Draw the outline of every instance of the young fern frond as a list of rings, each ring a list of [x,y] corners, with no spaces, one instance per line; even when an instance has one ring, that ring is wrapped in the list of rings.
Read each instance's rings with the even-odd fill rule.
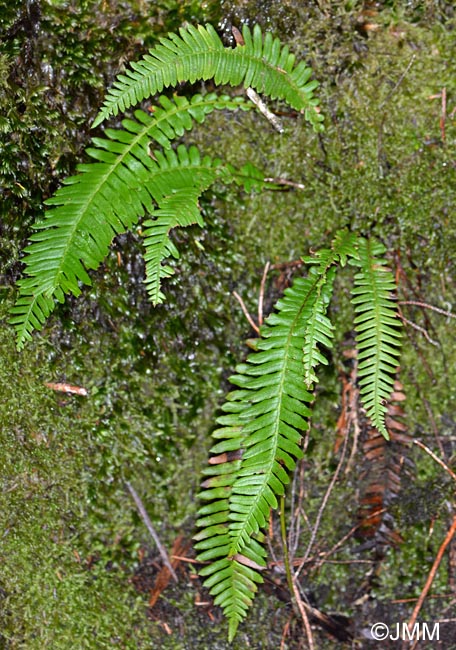
[[[151,301],[154,306],[163,302],[165,297],[161,290],[161,280],[170,277],[175,271],[168,265],[163,265],[164,259],[171,257],[179,259],[179,252],[169,237],[170,230],[176,227],[186,227],[195,223],[204,228],[204,224],[198,203],[199,196],[216,180],[220,178],[225,184],[234,183],[243,187],[246,191],[257,190],[265,186],[264,175],[249,162],[238,170],[232,165],[222,165],[219,159],[212,160],[207,156],[201,161],[198,150],[194,147],[187,150],[181,145],[178,150],[180,169],[190,166],[192,170],[191,175],[185,174],[179,179],[183,185],[158,201],[158,208],[151,213],[151,218],[144,222],[145,229],[143,233],[145,251],[144,258],[146,262],[146,277],[145,282]],[[156,151],[157,162],[163,167],[166,159]],[[173,152],[168,152],[167,157],[171,157]]]
[[[235,86],[243,84],[245,88],[251,87],[273,99],[284,99],[293,109],[305,111],[305,117],[316,130],[321,130],[322,118],[315,109],[317,101],[313,96],[313,91],[319,84],[315,81],[309,81],[312,71],[303,61],[295,66],[295,56],[290,54],[287,46],[282,46],[279,40],[268,33],[263,37],[260,27],[256,25],[252,33],[247,26],[242,27],[245,44],[234,49],[224,47],[220,38],[211,25],[194,27],[190,26],[179,29],[179,35],[172,34],[162,39],[141,61],[131,64],[131,68],[118,76],[107,96],[102,109],[94,122],[94,127],[110,116],[118,114],[161,91],[166,87],[175,86],[181,82],[213,79],[217,85],[224,84]]]
[[[314,371],[315,367],[320,364],[327,365],[328,361],[321,351],[319,345],[323,345],[329,349],[333,346],[332,342],[334,327],[326,314],[332,295],[336,269],[334,265],[339,264],[344,267],[348,257],[358,257],[355,244],[356,236],[347,230],[342,230],[337,233],[333,240],[330,248],[319,249],[314,256],[302,258],[305,262],[314,265],[311,271],[319,276],[316,289],[315,298],[310,313],[306,331],[303,351],[304,367],[304,379],[307,389],[311,388],[313,384],[318,382],[318,378]]]
[[[360,272],[355,275],[355,285],[352,291],[356,314],[355,325],[359,364],[358,371],[361,401],[373,425],[389,440],[389,436],[385,423],[385,415],[387,411],[387,401],[393,390],[394,379],[399,361],[401,340],[400,325],[392,292],[396,290],[394,278],[383,257],[386,248],[378,242],[360,238],[358,244],[359,259],[351,262],[360,268]]]
[[[203,188],[183,187],[161,201],[160,207],[152,212],[151,218],[144,222],[145,229],[143,233],[145,250],[144,257],[146,264],[146,276],[145,283],[153,306],[163,302],[165,297],[160,288],[162,279],[169,277],[174,273],[173,269],[167,265],[163,266],[163,262],[166,258],[171,256],[178,260],[179,254],[177,249],[169,237],[169,231],[176,226],[184,227],[197,223],[202,227],[204,225],[198,205],[198,200]]]
[[[329,319],[326,315],[327,309],[332,296],[336,268],[331,268],[319,277],[314,301],[310,311],[308,325],[306,331],[303,348],[304,380],[307,389],[311,389],[313,385],[319,381],[314,369],[320,364],[327,365],[328,361],[320,350],[319,346],[322,345],[329,349],[333,347],[333,339],[334,327]],[[318,273],[315,269],[311,269],[314,274]]]

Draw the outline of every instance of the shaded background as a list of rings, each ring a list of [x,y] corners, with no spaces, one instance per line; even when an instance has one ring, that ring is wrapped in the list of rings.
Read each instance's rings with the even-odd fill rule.
[[[453,1],[374,2],[277,1],[197,2],[32,1],[19,4],[0,1],[0,283],[1,301],[0,352],[2,520],[0,550],[1,648],[227,648],[226,627],[188,563],[179,564],[179,585],[168,585],[153,608],[147,606],[161,563],[124,484],[128,480],[137,488],[163,543],[170,549],[179,535],[189,558],[200,471],[205,464],[215,410],[222,402],[234,364],[247,353],[242,341],[252,333],[231,291],[239,292],[254,315],[264,263],[289,262],[328,242],[333,231],[344,226],[379,237],[386,245],[399,282],[399,298],[426,301],[447,310],[455,307],[455,201],[456,19]],[[113,78],[130,60],[140,58],[161,36],[187,23],[212,22],[230,44],[230,26],[258,23],[289,44],[292,51],[312,65],[319,87],[326,132],[316,137],[298,116],[279,103],[271,106],[284,120],[285,133],[279,136],[260,114],[217,114],[185,136],[185,142],[239,165],[250,160],[270,175],[304,185],[304,189],[250,195],[218,186],[201,201],[208,230],[187,229],[174,235],[182,256],[175,276],[165,284],[166,304],[154,310],[146,299],[139,233],[118,237],[107,260],[81,298],[59,307],[45,328],[19,355],[7,317],[21,271],[20,252],[43,205],[65,175],[73,172],[90,140],[90,125]],[[401,450],[407,470],[383,523],[395,538],[386,543],[378,531],[350,537],[325,564],[318,560],[359,523],[360,504],[372,471],[360,440],[331,493],[300,580],[311,603],[321,611],[347,616],[354,641],[345,645],[320,628],[315,629],[316,648],[379,647],[365,637],[371,623],[407,621],[454,513],[454,481],[427,455],[417,447]],[[403,306],[403,315],[428,333],[407,326],[401,376],[406,399],[408,433],[422,440],[450,465],[456,451],[454,320],[419,307]],[[301,522],[296,557],[308,547],[323,498],[341,457],[334,447],[341,402],[341,385],[351,369],[343,352],[350,348],[352,315],[348,297],[350,272],[338,282],[332,312],[339,344],[321,378],[306,457],[296,473],[292,504],[301,496],[301,508],[287,513],[290,530]],[[271,549],[277,564],[270,568],[267,590],[261,591],[232,648],[307,648],[301,622],[292,617],[283,575],[280,536],[273,518]],[[439,648],[455,648],[456,550],[454,540],[440,567],[420,620],[442,621]],[[270,272],[265,306],[269,310],[294,271]],[[88,398],[54,393],[43,384],[58,381],[85,387]],[[180,89],[181,94],[212,87],[209,83]]]

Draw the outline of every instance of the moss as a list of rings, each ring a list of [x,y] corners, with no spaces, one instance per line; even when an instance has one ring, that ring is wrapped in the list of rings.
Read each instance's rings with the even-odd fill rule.
[[[145,616],[145,597],[137,595],[129,580],[150,540],[125,490],[125,479],[135,483],[167,547],[182,527],[190,532],[196,507],[194,497],[209,441],[212,416],[234,364],[245,352],[242,342],[249,329],[229,292],[236,288],[254,314],[263,263],[294,259],[327,242],[331,232],[344,225],[381,237],[402,263],[401,296],[414,287],[420,298],[443,306],[454,303],[454,254],[456,234],[454,215],[454,121],[450,118],[455,96],[454,6],[451,2],[378,3],[370,15],[361,3],[255,2],[232,3],[167,2],[160,6],[141,2],[28,3],[30,12],[10,6],[2,16],[4,34],[0,64],[2,212],[0,221],[3,285],[3,321],[13,296],[8,285],[19,273],[18,255],[31,220],[42,213],[42,201],[75,166],[107,84],[126,61],[140,56],[161,34],[187,21],[225,18],[222,26],[228,36],[228,22],[257,21],[290,42],[292,49],[311,63],[321,84],[321,107],[327,121],[324,135],[315,137],[295,114],[284,115],[285,134],[281,136],[258,114],[214,115],[187,139],[238,164],[251,160],[272,177],[282,176],[304,185],[306,189],[251,195],[225,190],[204,197],[208,232],[189,229],[177,243],[183,254],[175,277],[166,285],[167,303],[154,312],[146,301],[136,235],[118,239],[106,266],[95,275],[93,288],[60,308],[44,332],[19,356],[13,349],[11,329],[2,324],[0,389],[3,399],[0,466],[4,467],[2,565],[3,624],[0,642],[5,648],[136,647],[227,647],[224,625],[214,610],[212,621],[193,604],[199,585],[188,580],[162,594],[163,611],[177,615],[172,635]],[[417,488],[407,493],[394,512],[405,544],[388,553],[368,608],[354,605],[369,565],[350,562],[368,557],[353,554],[358,543],[351,540],[336,559],[346,562],[307,570],[304,583],[321,609],[342,611],[369,622],[392,599],[417,595],[446,528],[443,515],[428,539],[431,513],[421,495],[432,485],[442,502],[449,493],[437,466],[415,449]],[[427,328],[440,347],[433,347],[413,329],[404,351],[402,379],[406,385],[410,429],[427,439],[430,407],[437,430],[453,434],[456,390],[451,370],[456,362],[450,323],[438,315],[409,308],[407,316]],[[305,513],[313,523],[334,470],[333,433],[339,405],[336,352],[333,365],[323,379],[306,464]],[[233,647],[278,647],[290,611],[272,595],[260,594]],[[317,550],[331,548],[356,522],[357,477],[350,473],[336,486],[321,523]],[[342,277],[333,314],[340,341],[351,321],[346,283]],[[51,394],[42,382],[59,380],[87,387],[90,398]],[[446,138],[442,140],[440,98],[434,98],[444,87],[447,94]],[[434,589],[444,591],[448,576],[441,568]],[[311,535],[304,528],[297,552],[304,551]],[[271,280],[266,302],[272,303],[278,291]],[[415,507],[423,521],[410,520],[408,513]],[[341,647],[324,637],[320,647]],[[288,647],[300,647],[297,635]]]

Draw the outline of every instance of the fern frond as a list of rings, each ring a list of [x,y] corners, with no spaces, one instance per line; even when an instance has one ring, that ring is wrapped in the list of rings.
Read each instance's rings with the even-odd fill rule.
[[[304,374],[304,382],[308,390],[311,389],[314,383],[318,383],[318,378],[314,370],[319,364],[327,365],[328,361],[320,350],[319,345],[322,345],[329,349],[333,347],[333,339],[334,327],[329,319],[326,315],[327,309],[332,296],[335,273],[335,268],[331,268],[323,274],[319,276],[316,292],[311,309],[304,339],[303,352]],[[313,268],[314,274],[318,274]]]
[[[268,32],[263,39],[260,27],[256,25],[252,33],[246,25],[243,29],[245,45],[226,49],[212,25],[181,28],[178,34],[169,34],[140,61],[131,63],[131,69],[118,76],[107,96],[102,109],[94,122],[94,128],[110,116],[115,115],[170,86],[186,81],[193,83],[199,79],[203,80],[214,79],[216,84],[251,87],[273,99],[283,99],[294,109],[305,112],[305,116],[317,131],[321,129],[322,118],[315,109],[317,102],[313,97],[313,91],[319,84],[315,81],[309,81],[311,70],[303,61],[295,66],[295,56]]]
[[[231,183],[241,186],[247,191],[263,188],[267,184],[264,180],[264,174],[249,162],[239,170],[230,164],[223,166],[218,159],[211,161],[210,157],[205,157],[201,164],[206,173],[192,173],[191,177],[184,174],[180,180],[183,184],[166,197],[158,198],[163,188],[154,187],[153,192],[159,207],[153,211],[150,218],[144,222],[145,230],[143,230],[146,267],[146,278],[145,282],[151,300],[154,306],[163,302],[165,296],[161,290],[161,280],[170,277],[175,271],[168,265],[163,265],[164,260],[169,257],[179,258],[178,250],[169,238],[170,230],[176,227],[184,227],[194,224],[204,226],[198,203],[199,196],[218,178],[226,184]],[[179,164],[182,169],[191,165],[192,170],[197,170],[200,159],[198,151],[193,146],[188,152],[182,145],[179,149]],[[165,157],[157,152],[156,157],[163,171],[165,167]],[[157,178],[154,178],[152,182],[156,183]]]
[[[358,246],[359,259],[352,262],[361,269],[355,276],[355,285],[352,291],[354,305],[357,315],[354,321],[355,325],[359,364],[358,371],[361,401],[372,424],[389,440],[389,435],[385,424],[386,404],[393,390],[394,378],[399,361],[401,340],[400,326],[393,295],[396,287],[392,273],[386,265],[386,260],[382,257],[386,249],[382,244],[373,240],[360,239]]]
[[[20,295],[15,305],[11,308],[10,313],[14,316],[10,319],[10,323],[16,327],[18,344],[19,349],[23,347],[25,341],[31,340],[33,331],[42,329],[45,322],[55,307],[54,297],[43,294],[30,292],[24,286],[25,282],[21,279],[17,285],[24,291],[24,295]]]
[[[194,186],[193,176],[201,177],[202,170],[177,170],[178,166],[186,164],[182,155],[176,159],[171,152],[168,157],[148,151],[150,142],[154,140],[170,152],[170,141],[192,127],[194,120],[201,123],[207,115],[217,109],[245,109],[249,106],[240,98],[233,99],[213,93],[205,96],[197,95],[190,100],[175,96],[173,102],[164,96],[159,99],[160,105],[152,117],[141,111],[135,111],[136,121],[130,119],[123,122],[124,130],[106,129],[107,139],[93,138],[93,147],[86,152],[98,162],[78,166],[79,174],[66,179],[63,185],[45,205],[56,206],[47,212],[43,221],[34,226],[39,231],[30,237],[31,243],[25,249],[26,278],[19,283],[20,293],[13,321],[18,333],[17,344],[20,349],[31,332],[42,327],[44,321],[41,317],[45,300],[48,315],[53,308],[51,296],[63,301],[63,293],[80,294],[79,283],[91,284],[87,270],[97,268],[106,255],[113,237],[134,226],[140,217],[153,211],[154,205],[174,189]],[[215,178],[212,173],[207,187]]]
[[[229,393],[222,409],[225,413],[216,420],[220,426],[213,435],[218,441],[212,448],[212,465],[205,473],[210,476],[203,484],[204,489],[199,495],[202,500],[209,502],[200,509],[198,525],[204,529],[196,535],[199,561],[214,561],[213,568],[205,567],[201,575],[211,575],[210,581],[205,582],[213,594],[217,590],[218,600],[230,622],[230,631],[234,631],[245,614],[261,576],[258,572],[264,564],[264,551],[256,538],[266,525],[271,508],[277,508],[276,495],[283,495],[289,479],[288,473],[294,469],[296,460],[303,456],[299,444],[302,433],[308,427],[309,405],[314,397],[304,389],[304,365],[302,352],[310,315],[317,294],[318,276],[312,273],[306,279],[298,278],[276,305],[278,311],[270,316],[260,330],[261,337],[254,342],[255,352],[248,356],[246,363],[236,366],[237,373],[229,380],[239,388]],[[249,582],[244,591],[237,592],[238,562],[249,567]],[[234,605],[240,599],[242,605]]]

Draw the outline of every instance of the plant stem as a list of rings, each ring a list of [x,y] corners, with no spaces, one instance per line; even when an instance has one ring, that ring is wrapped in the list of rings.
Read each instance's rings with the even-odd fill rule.
[[[307,636],[309,650],[314,650],[314,645],[313,638],[308,616],[306,612],[305,605],[301,600],[296,582],[291,570],[290,560],[288,551],[288,547],[285,518],[285,500],[284,496],[281,496],[280,501],[280,514],[281,534],[284,558],[284,563],[291,600],[295,612],[301,616]]]

